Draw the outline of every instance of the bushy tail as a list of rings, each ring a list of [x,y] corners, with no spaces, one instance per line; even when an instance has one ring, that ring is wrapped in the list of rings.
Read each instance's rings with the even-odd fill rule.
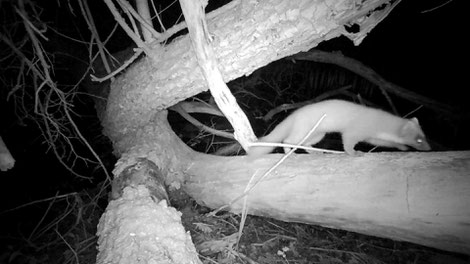
[[[288,133],[290,132],[291,126],[291,122],[289,118],[287,118],[275,127],[275,128],[271,133],[266,136],[259,138],[257,142],[282,143],[285,138],[286,138]],[[275,146],[265,147],[252,146],[247,152],[248,156],[255,157],[271,153],[274,150]]]

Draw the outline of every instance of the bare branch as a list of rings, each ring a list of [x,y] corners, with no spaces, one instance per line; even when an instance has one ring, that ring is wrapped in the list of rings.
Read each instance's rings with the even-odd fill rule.
[[[180,1],[185,18],[187,23],[192,45],[198,59],[198,63],[207,82],[212,95],[219,108],[224,114],[232,125],[234,129],[234,136],[246,151],[249,147],[250,142],[255,142],[256,137],[246,116],[237,103],[224,81],[215,58],[214,52],[210,43],[211,37],[205,21],[204,10],[202,3],[198,1],[184,0]]]

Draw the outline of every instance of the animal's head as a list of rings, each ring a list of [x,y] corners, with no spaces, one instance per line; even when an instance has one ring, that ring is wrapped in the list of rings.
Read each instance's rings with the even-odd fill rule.
[[[417,118],[412,118],[407,120],[403,127],[402,127],[400,132],[401,136],[407,145],[411,146],[416,149],[419,150],[424,151],[428,151],[432,149],[426,139],[426,137],[420,126]]]

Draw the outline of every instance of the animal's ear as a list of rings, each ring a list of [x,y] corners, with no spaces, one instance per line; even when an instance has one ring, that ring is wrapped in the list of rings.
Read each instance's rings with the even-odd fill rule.
[[[412,119],[408,119],[401,129],[403,131],[401,131],[403,135],[407,135],[412,131],[416,131],[418,127],[419,129],[419,124],[417,118],[410,118]]]
[[[409,120],[419,126],[419,122],[417,118],[415,117],[414,117]]]

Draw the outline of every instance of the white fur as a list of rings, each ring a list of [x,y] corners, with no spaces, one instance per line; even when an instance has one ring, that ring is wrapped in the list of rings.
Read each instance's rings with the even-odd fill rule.
[[[317,128],[305,142],[303,146],[310,146],[316,144],[324,137],[325,133],[333,132],[337,132],[341,133],[345,152],[351,155],[355,154],[354,148],[357,143],[362,141],[381,146],[391,147],[395,147],[401,150],[406,150],[408,145],[420,150],[429,150],[430,148],[420,127],[416,119],[406,119],[398,117],[384,111],[340,100],[328,100],[305,106],[295,111],[285,119],[268,135],[259,139],[260,142],[284,143],[291,144],[298,144],[301,140],[308,133],[321,117],[325,114],[326,116]],[[248,154],[255,156],[270,153],[275,147],[259,147],[253,146],[248,150]]]

